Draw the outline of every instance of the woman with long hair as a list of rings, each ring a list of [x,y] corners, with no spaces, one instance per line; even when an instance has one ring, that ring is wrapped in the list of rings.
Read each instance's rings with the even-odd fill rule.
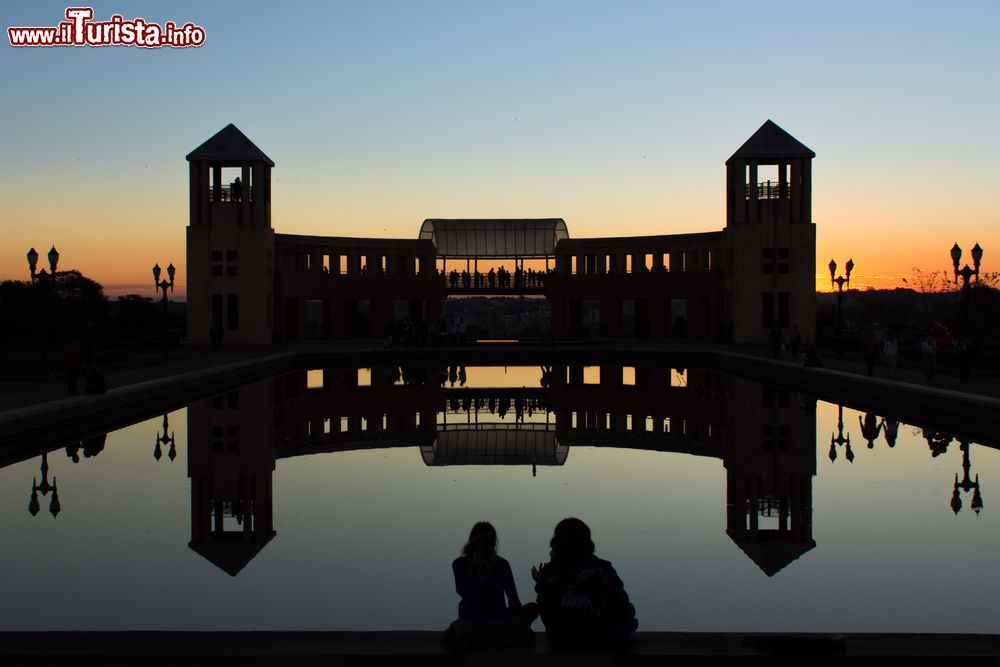
[[[607,648],[621,646],[628,642],[638,625],[635,612],[622,583],[611,563],[594,555],[595,547],[589,527],[578,518],[567,518],[557,523],[550,544],[550,561],[532,569],[540,614],[550,640],[556,645],[576,647]]]
[[[534,638],[529,626],[537,615],[537,608],[533,603],[522,608],[509,562],[497,554],[497,532],[489,522],[478,522],[473,527],[460,555],[452,564],[456,590],[461,599],[459,606],[459,619],[453,623],[446,632],[446,641],[460,647],[499,647],[529,641]]]

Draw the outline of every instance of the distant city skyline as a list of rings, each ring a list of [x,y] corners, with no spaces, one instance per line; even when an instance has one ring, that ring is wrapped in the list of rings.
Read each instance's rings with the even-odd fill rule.
[[[53,243],[61,253],[60,269],[77,269],[104,285],[108,294],[152,293],[152,264],[178,266],[177,297],[183,297],[188,194],[187,153],[232,121],[275,161],[271,220],[278,233],[415,238],[424,218],[562,217],[572,237],[679,233],[720,229],[725,225],[725,160],[769,117],[816,152],[812,215],[817,227],[817,287],[829,290],[826,262],[855,260],[852,287],[894,287],[915,267],[931,273],[950,268],[949,249],[956,240],[967,253],[977,241],[985,248],[984,270],[1000,270],[1000,202],[996,199],[999,93],[993,82],[1000,63],[994,32],[1000,16],[997,3],[883,2],[815,6],[783,1],[761,8],[732,2],[694,4],[544,2],[311,4],[96,2],[95,20],[142,17],[151,22],[194,22],[207,30],[201,48],[148,50],[126,47],[11,48],[8,43],[0,79],[8,101],[2,133],[7,158],[0,169],[4,198],[0,279],[26,280],[28,247],[44,255]],[[3,26],[56,26],[68,4],[38,2],[7,8]]]

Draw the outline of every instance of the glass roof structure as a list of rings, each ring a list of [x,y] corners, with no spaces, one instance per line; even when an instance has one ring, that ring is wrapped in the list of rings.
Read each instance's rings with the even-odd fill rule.
[[[431,240],[435,245],[438,257],[473,258],[540,258],[554,256],[556,242],[569,237],[565,221],[560,218],[550,219],[426,219],[421,226],[419,238]]]

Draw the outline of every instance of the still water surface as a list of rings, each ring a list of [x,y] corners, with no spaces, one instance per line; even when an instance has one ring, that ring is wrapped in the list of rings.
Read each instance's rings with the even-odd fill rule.
[[[522,601],[533,598],[529,567],[546,559],[552,527],[564,516],[579,516],[591,526],[599,555],[613,562],[637,608],[641,630],[882,632],[999,632],[996,556],[1000,551],[1000,518],[990,509],[992,481],[1000,480],[1000,452],[916,427],[711,371],[621,368],[476,368],[450,370],[338,369],[294,373],[205,399],[167,415],[169,440],[156,447],[163,416],[47,453],[47,479],[58,491],[44,487],[40,456],[0,468],[0,528],[4,537],[0,571],[0,630],[218,629],[442,629],[455,617],[457,605],[450,566],[475,520],[490,520],[500,533],[500,551],[512,564]],[[57,517],[49,511],[58,492]]]

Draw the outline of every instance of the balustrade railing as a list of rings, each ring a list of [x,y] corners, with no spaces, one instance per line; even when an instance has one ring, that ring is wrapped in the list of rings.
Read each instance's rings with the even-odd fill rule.
[[[757,199],[764,200],[791,199],[791,187],[786,183],[774,182],[768,181],[757,183],[756,188]],[[745,195],[748,200],[751,198],[751,190],[752,184],[746,184]]]
[[[252,201],[253,197],[253,187],[239,186],[235,187],[232,184],[228,185],[222,185],[217,188],[209,188],[209,201],[234,202],[238,202],[243,200]],[[218,189],[218,198],[214,195]]]

